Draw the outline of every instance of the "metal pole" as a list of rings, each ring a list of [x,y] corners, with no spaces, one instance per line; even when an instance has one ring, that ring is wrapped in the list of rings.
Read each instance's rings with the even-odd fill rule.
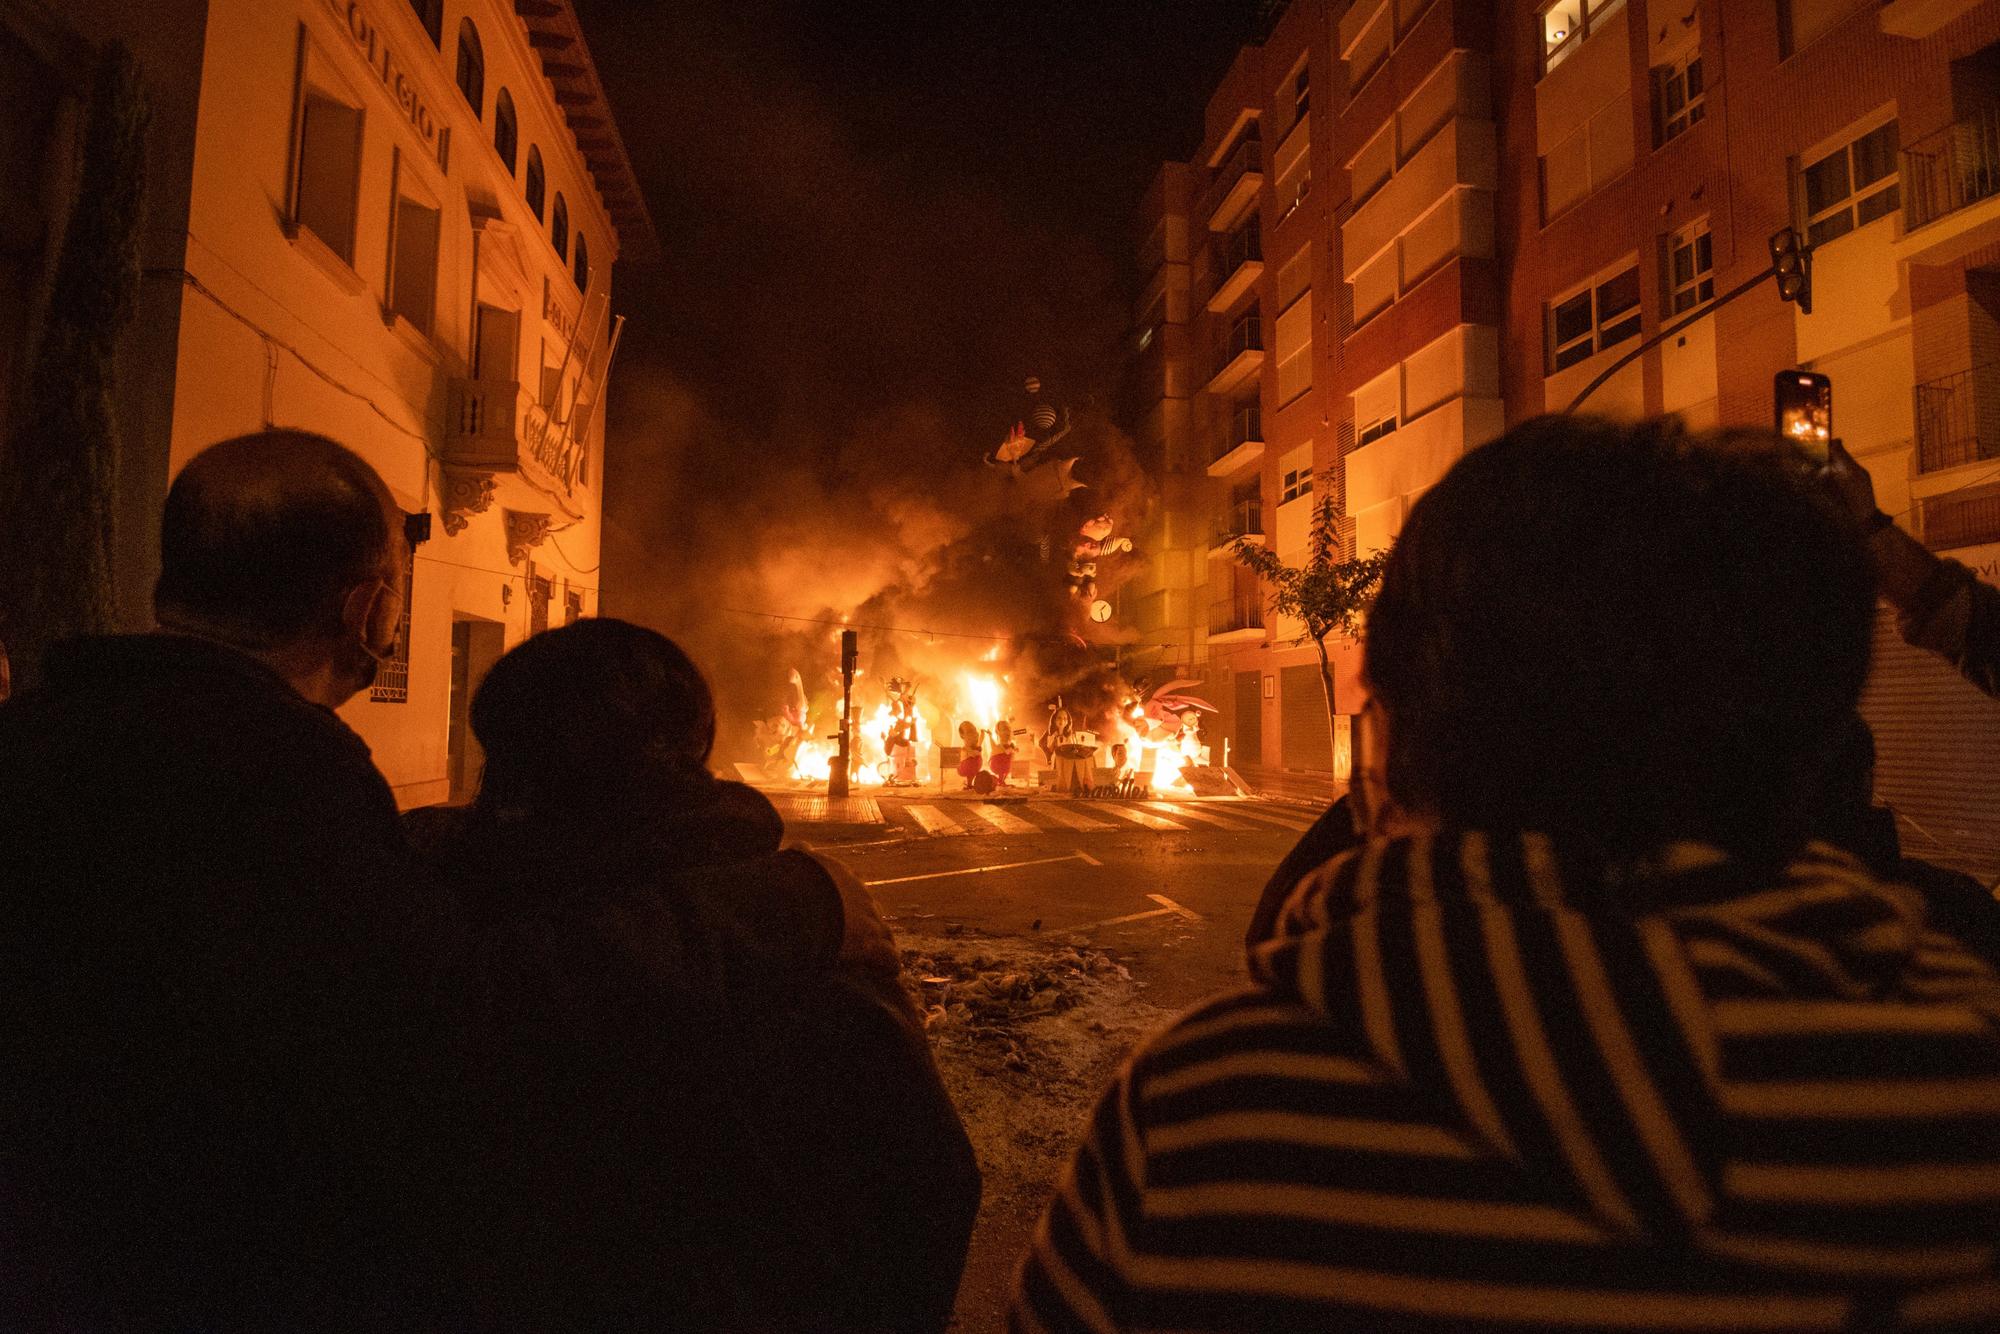
[[[841,656],[842,700],[837,735],[837,751],[830,769],[828,796],[838,798],[849,796],[851,719],[851,692],[858,653],[858,636],[856,631],[849,629],[841,631]]]
[[[1775,264],[1685,318],[1661,330],[1622,356],[1593,379],[1563,411],[1565,415],[1574,413],[1587,398],[1619,371],[1658,344],[1775,276]]]

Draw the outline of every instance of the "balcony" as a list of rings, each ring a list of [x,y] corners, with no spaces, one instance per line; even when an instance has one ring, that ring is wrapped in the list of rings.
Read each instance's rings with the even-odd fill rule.
[[[1914,400],[1919,472],[1927,474],[2000,456],[2000,363],[1992,363],[1915,386]]]
[[[1212,526],[1209,553],[1211,557],[1231,556],[1235,543],[1240,539],[1248,539],[1254,544],[1264,541],[1263,512],[1261,500],[1253,498],[1236,501],[1225,514],[1217,515]]]
[[[1262,346],[1260,312],[1254,307],[1236,322],[1220,352],[1220,366],[1206,387],[1207,393],[1220,395],[1232,392],[1262,370],[1264,359]]]
[[[2000,490],[1989,486],[1967,493],[1951,493],[1923,499],[1921,503],[1923,543],[1932,550],[1943,550],[2000,541]]]
[[[1208,476],[1220,478],[1235,474],[1257,463],[1262,457],[1264,450],[1260,405],[1251,402],[1238,409],[1232,417],[1228,434],[1215,446],[1207,470]]]
[[[1899,258],[1934,264],[1952,262],[1977,247],[2000,240],[2000,109],[1990,109],[1960,120],[1903,148],[1901,157],[1906,234],[1899,247]]]
[[[1234,306],[1259,280],[1263,272],[1260,230],[1254,215],[1247,223],[1229,238],[1221,267],[1224,277],[1206,304],[1207,312],[1219,314]]]
[[[1214,201],[1208,211],[1208,226],[1211,231],[1227,231],[1242,217],[1261,190],[1263,183],[1261,142],[1253,136],[1244,139],[1217,170],[1209,197]]]
[[[446,466],[466,472],[492,475],[501,503],[521,512],[546,512],[551,501],[571,518],[580,518],[583,510],[575,497],[584,452],[581,443],[517,382],[454,378],[451,384],[449,421],[441,460]]]
[[[1211,643],[1261,640],[1264,636],[1263,617],[1263,598],[1261,592],[1254,590],[1239,592],[1211,603],[1209,618],[1209,639]]]

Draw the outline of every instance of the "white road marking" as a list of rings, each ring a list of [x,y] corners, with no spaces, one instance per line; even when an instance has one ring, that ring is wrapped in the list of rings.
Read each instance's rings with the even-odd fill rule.
[[[1017,862],[910,875],[862,882],[870,887],[969,875],[983,874],[1011,869],[1079,860],[1095,865],[1102,865],[1079,852],[1058,857],[1043,858]]]
[[[974,804],[968,807],[970,812],[997,828],[1000,832],[1010,834],[1033,834],[1042,832],[1039,827],[1001,808],[983,804]]]
[[[949,817],[938,807],[920,804],[911,804],[907,809],[912,818],[918,822],[928,835],[965,835],[971,832]]]
[[[1166,910],[1180,915],[1187,919],[1198,922],[1205,920],[1202,915],[1184,907],[1163,895],[1156,893],[1148,893],[1148,898],[1162,905]]]
[[[1303,811],[1281,813],[1263,808],[1252,809],[1247,804],[1231,806],[1230,814],[1236,817],[1279,826],[1299,833],[1310,827],[1316,818],[1308,815]]]
[[[1106,802],[1100,809],[1104,812],[1139,824],[1149,829],[1166,832],[1188,832],[1186,826],[1132,806]]]
[[[1198,808],[1191,803],[1180,805],[1162,801],[1146,803],[1148,808],[1170,816],[1214,826],[1226,830],[1238,832],[1257,828],[1233,819],[1226,818],[1204,808]]]
[[[1038,804],[1034,810],[1059,825],[1080,830],[1100,830],[1111,827],[1108,823],[1083,815],[1066,804]]]
[[[1174,909],[1163,908],[1134,913],[1068,928],[1066,930],[1076,932],[1088,931],[1097,928],[1174,915]]]

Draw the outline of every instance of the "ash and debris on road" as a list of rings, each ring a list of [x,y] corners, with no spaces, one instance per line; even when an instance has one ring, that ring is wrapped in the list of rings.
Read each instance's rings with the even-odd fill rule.
[[[999,1330],[1008,1284],[1099,1093],[1138,1038],[1167,1020],[1170,1012],[1145,1002],[1128,967],[1081,936],[1023,939],[950,928],[941,936],[900,933],[904,983],[918,1003],[945,1084],[959,1110],[984,1176],[984,1195],[953,1328],[963,1334]]]

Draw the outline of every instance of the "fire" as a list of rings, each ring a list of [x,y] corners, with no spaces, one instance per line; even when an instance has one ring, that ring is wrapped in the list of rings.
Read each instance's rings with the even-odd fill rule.
[[[966,711],[974,723],[983,729],[989,729],[1003,717],[1001,682],[992,676],[968,670],[964,675],[965,701]]]

